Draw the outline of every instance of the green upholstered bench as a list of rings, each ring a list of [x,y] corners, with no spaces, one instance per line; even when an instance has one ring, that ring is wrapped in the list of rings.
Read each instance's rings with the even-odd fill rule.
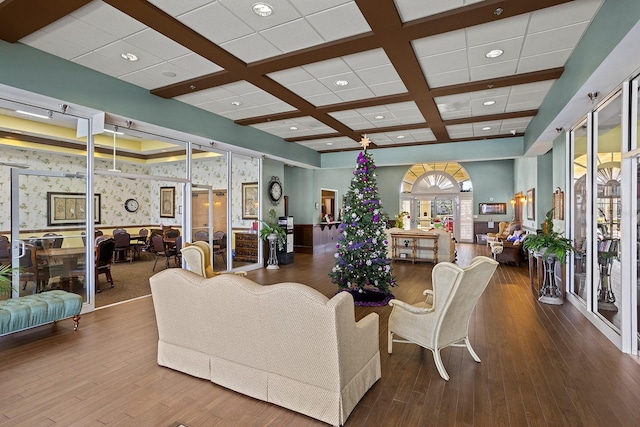
[[[0,301],[0,335],[3,335],[67,318],[73,317],[74,323],[74,331],[78,329],[78,324],[83,303],[82,297],[77,294],[61,290],[54,290],[32,295]]]

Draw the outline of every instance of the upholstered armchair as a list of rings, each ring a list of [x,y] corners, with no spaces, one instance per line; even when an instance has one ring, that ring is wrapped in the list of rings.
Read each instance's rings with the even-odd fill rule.
[[[185,247],[181,249],[182,256],[187,264],[187,270],[191,271],[203,277],[210,278],[222,273],[214,271],[211,265],[211,252],[209,244],[203,241],[197,241],[193,243],[185,243]],[[233,273],[242,276],[246,276],[245,270]]]
[[[490,240],[497,240],[497,238],[507,237],[509,235],[503,235],[508,228],[509,223],[507,222],[499,222],[498,227],[498,232],[494,233],[487,233],[487,237],[490,238],[494,238]]]
[[[469,266],[463,269],[456,265],[448,262],[437,263],[432,270],[432,278],[433,290],[425,290],[426,301],[412,305],[396,299],[391,300],[389,304],[393,307],[388,323],[388,353],[392,354],[393,342],[417,344],[432,351],[439,374],[444,380],[450,380],[441,358],[440,350],[449,346],[466,346],[474,361],[481,362],[470,343],[468,335],[468,325],[473,310],[499,263],[488,257],[480,256],[474,258]],[[395,339],[396,334],[404,339]]]

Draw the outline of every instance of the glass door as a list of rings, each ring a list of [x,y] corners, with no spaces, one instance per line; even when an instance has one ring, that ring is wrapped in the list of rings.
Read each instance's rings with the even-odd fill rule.
[[[87,213],[92,212],[93,218],[98,214],[99,196],[86,200],[86,179],[84,173],[42,171],[15,168],[11,169],[11,244],[12,266],[20,269],[19,274],[14,276],[13,285],[13,297],[42,292],[55,289],[62,289],[82,295],[85,302],[89,302],[89,291],[92,285],[93,267],[87,260],[93,260],[93,245],[86,245]]]

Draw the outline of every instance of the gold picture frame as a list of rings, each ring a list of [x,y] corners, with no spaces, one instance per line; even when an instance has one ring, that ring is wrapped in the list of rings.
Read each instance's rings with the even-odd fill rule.
[[[63,225],[78,225],[86,223],[86,215],[85,211],[86,205],[86,193],[69,193],[47,192],[47,222],[48,226]],[[94,194],[94,223],[98,225],[101,221],[101,213],[100,194]]]
[[[175,218],[175,187],[160,187],[160,218]]]
[[[535,220],[535,189],[529,189],[528,191],[527,189],[526,203],[527,219],[530,220]]]
[[[242,219],[258,219],[258,185],[257,181],[252,183],[242,183]]]

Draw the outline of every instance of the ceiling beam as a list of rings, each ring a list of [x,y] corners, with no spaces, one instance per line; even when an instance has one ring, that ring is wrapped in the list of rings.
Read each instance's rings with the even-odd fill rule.
[[[14,43],[58,20],[91,2],[91,0],[6,0],[0,3],[0,39],[10,43]]]

